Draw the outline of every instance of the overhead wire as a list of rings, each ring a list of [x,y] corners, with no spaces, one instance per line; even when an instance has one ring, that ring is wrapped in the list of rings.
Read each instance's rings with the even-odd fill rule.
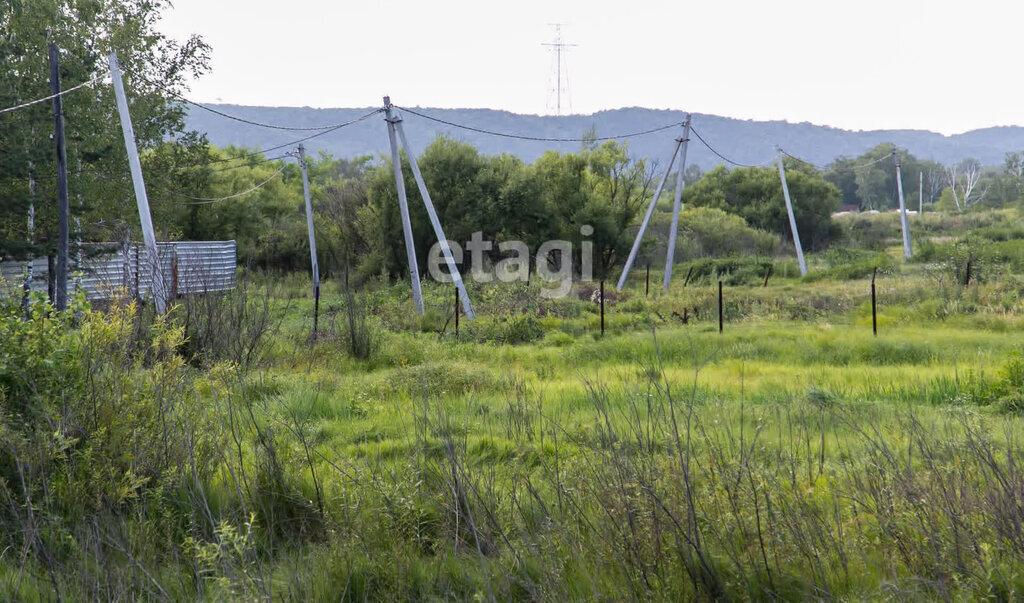
[[[238,165],[224,167],[216,169],[211,169],[209,173],[218,173],[249,167],[279,160],[286,159],[289,155],[281,155],[273,157],[266,158],[256,162],[240,164]],[[196,166],[188,166],[192,168]]]
[[[736,161],[727,157],[720,152],[706,141],[695,128],[691,125],[691,130],[698,139],[713,153],[726,162],[738,167],[742,167],[753,168],[766,166],[772,163],[775,159],[770,159],[759,164],[749,164]]]
[[[328,124],[320,126],[310,127],[285,126],[255,121],[233,115],[208,106],[189,99],[173,91],[164,89],[165,91],[179,100],[188,104],[202,109],[222,117],[250,125],[266,128],[289,131],[315,131],[336,129],[343,124]]]
[[[181,166],[181,169],[196,167],[204,167],[211,164],[222,163],[250,158],[298,144],[325,135],[343,128],[365,120],[383,111],[383,109],[379,108],[352,120],[338,124],[326,130],[278,145],[236,156],[212,160],[206,163],[197,164],[186,166]]]
[[[122,68],[127,72],[185,103],[225,118],[249,125],[271,129],[290,131],[318,131],[322,130],[331,131],[350,125],[351,122],[338,123],[315,126],[287,126],[256,121],[231,114],[190,99],[167,86],[151,80],[127,67],[122,63]]]
[[[840,171],[844,170],[857,171],[891,159],[891,154],[880,157],[874,160],[865,162],[854,166],[822,166],[811,162],[791,154],[783,149],[779,149],[783,154],[795,160],[804,162],[821,171]]]
[[[663,126],[647,130],[611,136],[584,138],[562,138],[529,136],[489,130],[457,123],[428,115],[409,108],[393,105],[396,108],[416,116],[432,121],[453,127],[483,134],[514,139],[544,142],[582,142],[616,140],[641,136],[683,125],[684,121],[677,122]]]
[[[160,191],[162,192],[186,199],[189,201],[183,201],[163,200],[166,202],[183,205],[206,205],[225,201],[241,197],[252,193],[260,189],[280,175],[286,169],[287,165],[280,168],[267,179],[244,191],[227,196],[215,198],[197,197],[169,191]]]
[[[95,76],[88,80],[70,88],[65,89],[57,93],[41,98],[4,109],[0,109],[0,114],[11,112],[23,109],[33,105],[52,100],[53,99],[70,93],[85,87],[90,86],[103,78],[106,74],[105,72]]]
[[[232,157],[213,160],[205,163],[181,167],[186,168],[242,160],[304,142],[365,120],[385,109],[379,108],[355,119],[340,123],[308,127],[286,126],[255,121],[230,114],[190,99],[166,86],[151,80],[133,71],[122,63],[122,68],[181,101],[225,118],[254,126],[287,131],[315,131],[312,135],[264,149]],[[403,106],[392,105],[396,108],[416,116],[452,127],[489,135],[507,138],[543,142],[583,142],[617,140],[647,135],[683,125],[682,121],[646,130],[610,136],[569,138],[531,136],[490,130],[458,123],[432,116]],[[84,82],[51,95],[0,110],[0,115],[29,107],[75,91],[100,81],[106,75],[105,71]],[[773,158],[756,165],[737,161],[726,156],[710,144],[692,125],[693,134],[714,154],[727,163],[740,167],[761,167],[771,164]],[[831,167],[816,164],[779,149],[783,154],[795,160],[802,161],[822,171],[835,170],[859,170],[889,159],[885,156],[860,165]]]

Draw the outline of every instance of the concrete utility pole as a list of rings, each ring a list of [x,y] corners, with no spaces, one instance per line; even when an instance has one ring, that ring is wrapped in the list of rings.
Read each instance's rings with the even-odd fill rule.
[[[307,166],[304,146],[299,143],[298,150],[299,161],[301,167],[304,198],[311,258],[311,267],[313,278],[314,306],[314,321],[313,336],[315,339],[318,331],[318,320],[320,292],[320,281],[311,200],[308,181]]]
[[[923,214],[923,171],[919,171],[919,209],[918,214],[919,216]]]
[[[676,139],[676,144],[665,171],[658,185],[646,212],[628,257],[617,285],[617,290],[621,291],[628,276],[628,274],[634,262],[652,214],[677,156],[683,143],[683,138]]]
[[[681,197],[684,184],[684,171],[686,167],[686,161],[689,136],[691,115],[687,113],[683,126],[683,136],[676,141],[681,144],[679,168],[678,169],[672,217],[668,240],[667,256],[663,280],[663,290],[668,290],[675,258],[675,248],[678,231],[679,214],[682,209]]]
[[[55,275],[55,305],[58,312],[67,309],[68,258],[69,244],[69,206],[66,147],[63,122],[58,48],[52,41],[49,45],[49,59],[51,91],[54,96],[52,101],[54,120],[54,136],[56,151],[58,207],[58,230],[57,259]]]
[[[776,146],[777,162],[782,187],[792,234],[800,269],[802,275],[807,275],[807,270],[805,260],[793,210],[782,158],[782,152],[780,147]]]
[[[901,223],[902,236],[905,259],[910,259],[912,256],[912,248],[909,227],[906,210],[902,181],[901,174],[901,169],[898,156],[894,149],[893,154],[896,170],[896,175]]]
[[[31,297],[32,283],[34,276],[33,259],[30,254],[26,262],[23,287],[23,299],[22,304],[25,317],[29,318],[31,314]],[[34,245],[34,224],[35,212],[34,203],[35,189],[34,168],[30,162],[29,168],[30,172],[29,187],[30,202],[28,210],[28,217],[27,221],[28,231],[28,241],[30,248]]]
[[[160,265],[159,255],[149,207],[148,198],[145,187],[132,124],[116,52],[110,54],[108,58],[117,104],[124,139],[139,213],[141,227],[146,248],[148,264],[147,268],[151,275],[153,297],[157,312],[162,315],[166,312],[166,289]]]
[[[82,171],[82,163],[80,154],[76,151],[75,155],[76,159],[77,189],[76,193],[77,203],[77,214],[74,219],[74,226],[76,238],[76,252],[74,266],[74,289],[76,296],[82,288],[83,254],[81,219],[80,215],[83,213],[83,196],[81,191]]]
[[[396,116],[393,123],[398,134],[402,146],[407,154],[413,174],[439,244],[449,269],[450,274],[456,287],[465,314],[468,319],[475,319],[475,314],[459,270],[455,262],[435,209],[419,168],[414,154],[408,142],[403,130],[401,118]]]
[[[401,119],[392,116],[392,107],[389,96],[385,96],[383,100],[391,153],[403,227],[403,230],[414,300],[417,313],[423,315],[424,307],[419,274],[413,239],[406,192],[396,137],[395,123]]]

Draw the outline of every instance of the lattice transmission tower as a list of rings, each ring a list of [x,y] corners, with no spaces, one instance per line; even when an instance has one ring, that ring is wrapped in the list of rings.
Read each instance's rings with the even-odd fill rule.
[[[571,113],[571,97],[569,93],[569,80],[565,60],[565,56],[570,48],[578,46],[563,42],[561,29],[564,24],[560,23],[554,23],[550,25],[554,28],[554,41],[541,44],[550,50],[553,54],[552,81],[553,85],[549,90],[547,105],[549,111],[552,107],[552,100],[554,100],[554,108],[557,115],[562,115],[563,103]]]

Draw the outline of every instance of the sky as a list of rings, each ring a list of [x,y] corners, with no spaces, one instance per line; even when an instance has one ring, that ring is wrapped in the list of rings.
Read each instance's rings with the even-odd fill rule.
[[[482,0],[174,0],[159,28],[175,40],[199,33],[212,47],[211,71],[192,83],[189,98],[200,102],[329,108],[379,106],[387,93],[397,105],[454,108],[488,108],[528,114],[555,114],[555,58],[548,46],[556,34],[552,23],[562,23],[562,42],[576,44],[564,53],[562,113],[583,113],[631,106],[688,111],[743,119],[806,122],[855,130],[908,128],[952,134],[989,126],[1024,125],[1021,29],[1024,25],[1024,3],[1017,0],[793,0],[759,1],[693,0],[688,2],[519,0],[496,2]]]

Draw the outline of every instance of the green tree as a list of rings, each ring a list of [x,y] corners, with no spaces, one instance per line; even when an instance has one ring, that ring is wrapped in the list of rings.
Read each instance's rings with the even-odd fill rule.
[[[786,207],[777,170],[773,168],[737,168],[730,171],[722,165],[705,174],[699,182],[684,192],[687,205],[718,208],[741,217],[752,227],[778,234],[788,240],[792,240]],[[802,245],[807,250],[823,249],[839,235],[839,229],[831,219],[831,214],[838,207],[841,196],[835,185],[825,180],[819,172],[805,163],[786,160],[787,179]]]
[[[0,106],[12,106],[49,95],[48,43],[54,42],[60,50],[62,86],[65,90],[107,72],[106,54],[116,50],[123,66],[137,140],[141,149],[155,148],[168,139],[182,134],[184,110],[168,91],[181,92],[187,79],[206,70],[209,49],[198,36],[179,43],[165,37],[157,28],[161,13],[171,4],[165,1],[137,0],[80,1],[66,0],[17,0],[0,5]],[[83,220],[84,238],[109,238],[138,222],[133,216],[134,201],[111,87],[98,83],[63,96],[72,212]],[[49,135],[52,131],[52,107],[48,102],[0,115],[0,255],[22,256],[51,250],[56,229],[55,186],[55,153]],[[27,246],[26,210],[31,201],[36,203],[36,246]],[[205,141],[195,136],[181,138],[182,145],[202,145]]]
[[[877,210],[882,211],[898,207],[898,198],[895,169],[892,153],[896,152],[900,162],[906,203],[909,210],[918,208],[920,189],[918,183],[923,173],[926,184],[934,183],[929,178],[929,173],[942,173],[943,167],[934,162],[919,160],[904,149],[886,143],[875,146],[856,158],[839,157],[828,166],[824,177],[841,191],[843,205],[855,205],[863,210]],[[934,202],[940,191],[932,187],[926,190],[925,202]]]
[[[440,136],[417,160],[447,237],[464,244],[474,232],[481,232],[486,241],[522,240],[535,253],[542,242],[555,238],[572,242],[575,256],[565,259],[579,269],[581,243],[586,240],[594,245],[594,276],[603,277],[624,257],[633,239],[629,230],[649,192],[650,177],[645,162],[630,158],[624,146],[610,141],[573,153],[548,152],[529,167],[513,156],[482,157],[472,146]],[[359,266],[364,275],[383,273],[395,276],[407,273],[405,249],[391,162],[368,168],[365,179],[366,204],[357,211],[357,229],[367,251]],[[402,161],[418,262],[423,265],[435,238],[404,155]],[[495,244],[488,256],[497,261],[502,255]],[[584,225],[593,228],[589,235],[583,233]]]

